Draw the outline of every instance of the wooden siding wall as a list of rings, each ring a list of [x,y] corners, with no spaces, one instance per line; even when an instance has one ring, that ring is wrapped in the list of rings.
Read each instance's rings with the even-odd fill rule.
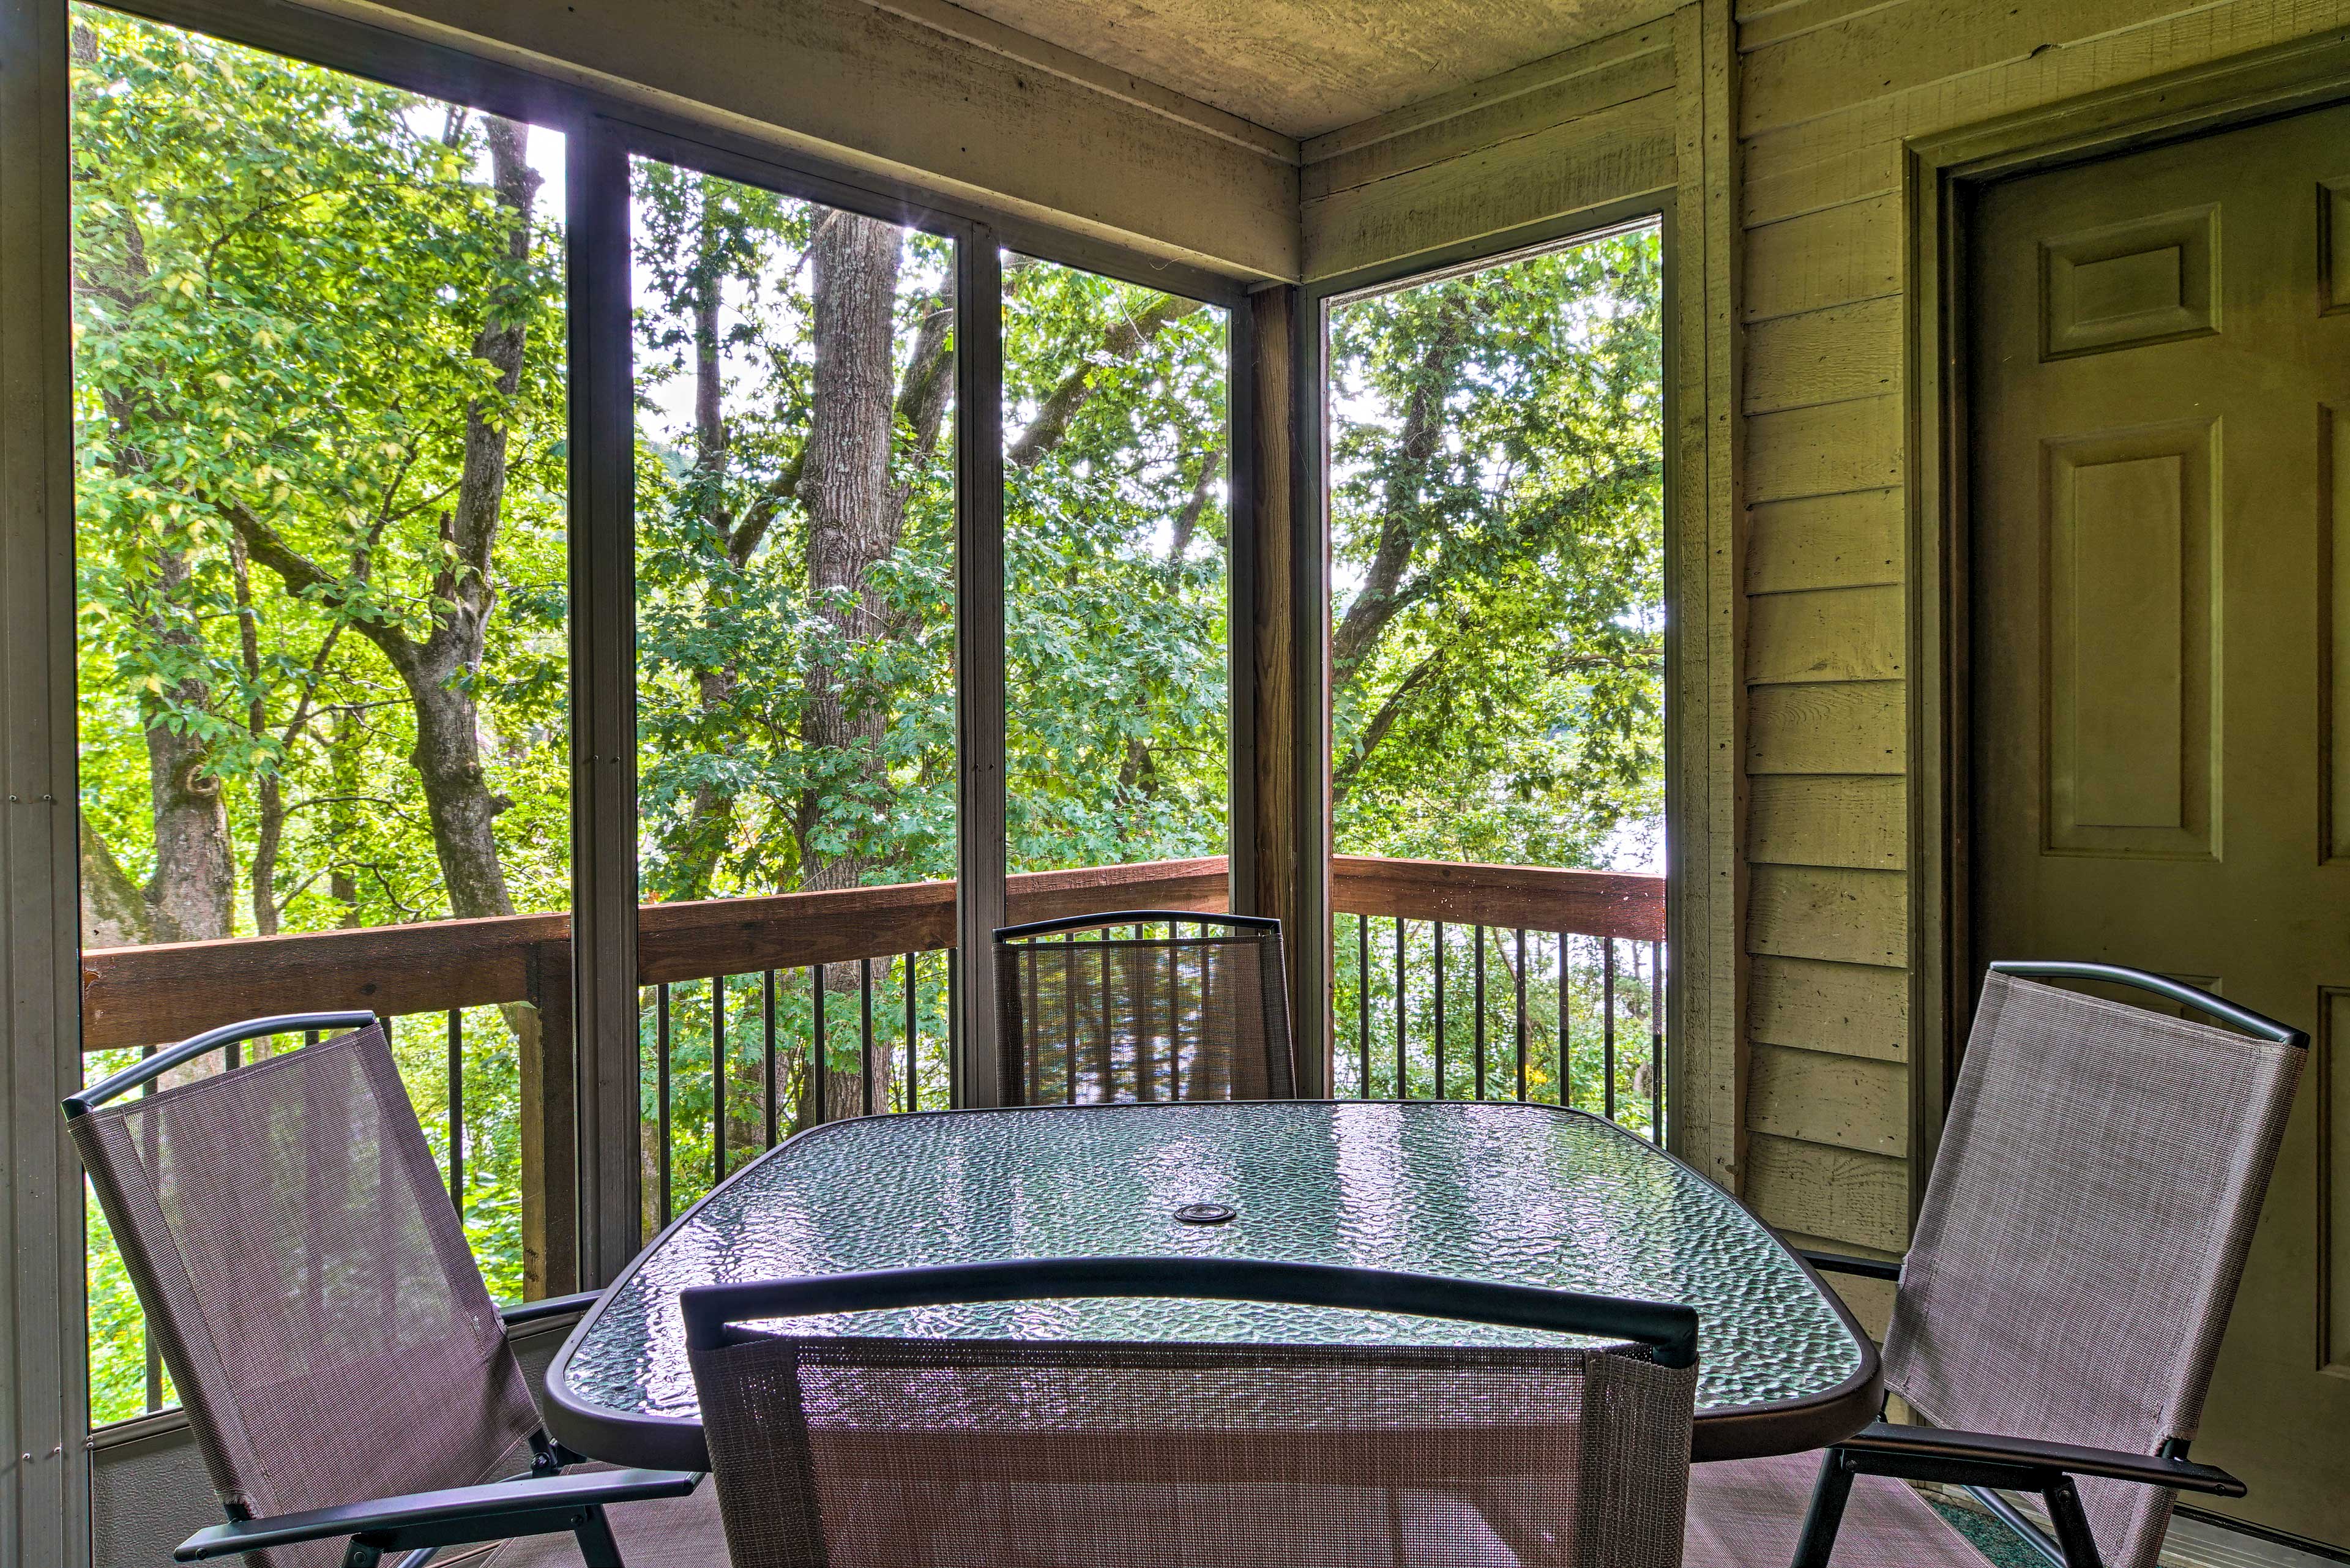
[[[2346,0],[1744,0],[1739,11],[1745,263],[1746,731],[1750,1074],[1743,1194],[1768,1220],[1846,1251],[1896,1253],[1908,1241],[1910,989],[1913,907],[1908,829],[1906,705],[1912,612],[1904,580],[1915,439],[1908,415],[1907,141],[2350,25]]]

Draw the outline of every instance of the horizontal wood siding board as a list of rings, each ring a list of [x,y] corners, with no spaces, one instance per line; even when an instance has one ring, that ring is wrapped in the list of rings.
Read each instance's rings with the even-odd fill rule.
[[[1906,496],[1901,490],[1887,487],[1828,496],[1801,497],[1762,504],[1749,508],[1746,590],[1751,594],[1900,584],[1906,578]]]
[[[1908,880],[1902,873],[1844,868],[1758,865],[1750,867],[1748,947],[1750,953],[1896,967],[1906,965],[1908,948]]]
[[[1832,683],[1769,685],[1752,688],[1749,698],[1746,770],[1751,778],[1783,774],[1902,774],[1906,767],[1905,684],[1898,680]]]
[[[1899,295],[1902,284],[1903,210],[1898,193],[1888,193],[1829,207],[1748,230],[1743,318],[1751,323]]]
[[[2185,9],[2179,0],[2035,0],[2032,5],[1986,5],[1981,0],[1909,0],[1905,4],[1871,9],[1752,54],[1746,57],[1741,104],[1742,128],[1747,133],[1814,118],[1824,109],[1935,85],[1953,78],[2024,63],[2037,54],[2131,28]]]
[[[1471,117],[1494,106],[1582,76],[1612,73],[1661,49],[1669,54],[1673,45],[1671,22],[1663,19],[1623,31],[1304,140],[1298,147],[1300,162],[1309,167],[1456,119]]]
[[[1749,863],[1899,870],[1907,862],[1907,789],[1902,776],[1880,775],[1854,776],[1773,775],[1749,780]]]
[[[1663,878],[1632,874],[1426,861],[1344,855],[1332,857],[1333,909],[1342,913],[1617,937],[1638,940],[1665,940]]]
[[[1900,486],[1904,477],[1905,416],[1902,398],[1887,396],[1756,416],[1748,420],[1750,504]]]
[[[1524,137],[1670,88],[1674,78],[1669,37],[1656,35],[1646,49],[1613,59],[1605,68],[1593,68],[1305,165],[1301,176],[1301,199],[1310,202]]]
[[[1907,155],[1899,141],[1887,138],[1842,144],[1825,149],[1795,134],[1771,134],[1747,143],[1742,221],[1750,229],[1901,191]]]
[[[1740,7],[1738,42],[1741,53],[1748,53],[1825,27],[1858,14],[1903,4],[1905,0],[1780,0]]]
[[[1902,301],[1890,296],[1760,321],[1749,328],[1743,410],[1752,415],[1895,394],[1898,391],[1904,358]]]
[[[1329,277],[1670,188],[1675,170],[1675,93],[1661,91],[1435,165],[1335,193],[1303,205],[1305,275],[1308,280]]]
[[[1794,682],[1898,680],[1905,676],[1906,601],[1899,587],[1878,587],[1757,596],[1749,600],[1747,680],[1752,686]]]
[[[1903,1064],[1756,1043],[1752,1051],[1747,1101],[1751,1131],[1890,1156],[1907,1156],[1909,1132],[1908,1071]]]
[[[1750,1034],[1756,1043],[1898,1063],[1908,1059],[1909,986],[1907,971],[1873,965],[1832,962],[1759,954],[1750,959]]]
[[[1757,1133],[1751,1136],[1742,1192],[1751,1207],[1769,1224],[1836,1243],[1851,1243],[1891,1252],[1906,1251],[1908,1234],[1908,1161],[1899,1158]]]

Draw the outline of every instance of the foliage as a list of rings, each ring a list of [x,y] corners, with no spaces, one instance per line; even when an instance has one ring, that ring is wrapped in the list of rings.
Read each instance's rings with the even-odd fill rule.
[[[567,367],[562,235],[536,166],[559,154],[552,137],[145,21],[76,10],[72,112],[81,794],[88,943],[222,938],[566,908],[570,904]],[[681,900],[952,877],[956,861],[955,301],[950,241],[652,161],[633,170],[639,838],[641,894]],[[1342,847],[1576,865],[1639,859],[1659,820],[1661,582],[1657,237],[1651,230],[1347,305],[1332,318],[1338,822]],[[1057,265],[1005,257],[1003,287],[1008,854],[1014,871],[1219,853],[1225,846],[1229,754],[1227,322],[1221,309]],[[819,1085],[838,1111],[860,1089],[868,1004],[860,965],[648,990],[640,1019],[649,1162],[672,1208],[768,1137],[798,1125]],[[466,1226],[494,1293],[522,1292],[518,1095],[523,1042],[538,1026],[521,1005],[462,1013]],[[949,984],[941,956],[874,961],[871,1052],[901,1097],[910,1046],[923,1105],[943,1104]],[[127,1280],[93,1212],[93,1409],[102,1420],[144,1404],[144,1352]],[[395,1050],[437,1158],[447,1160],[445,1019],[401,1019]],[[1598,1002],[1579,969],[1567,983],[1576,1073]],[[1537,965],[1529,991],[1555,1023],[1559,982]]]

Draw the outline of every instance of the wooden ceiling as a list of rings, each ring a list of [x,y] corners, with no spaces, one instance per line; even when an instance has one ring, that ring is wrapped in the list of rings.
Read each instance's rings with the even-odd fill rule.
[[[1362,120],[1659,16],[1672,8],[1669,0],[956,0],[963,9],[1218,108],[1248,121],[1300,140]]]

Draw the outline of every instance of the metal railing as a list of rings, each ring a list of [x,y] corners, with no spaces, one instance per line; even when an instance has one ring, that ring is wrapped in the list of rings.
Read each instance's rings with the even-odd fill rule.
[[[954,884],[935,882],[642,906],[638,939],[646,1223],[656,1228],[742,1163],[803,1127],[847,1115],[941,1108],[963,1101],[954,1065],[962,958],[954,948]],[[1342,856],[1333,860],[1333,1093],[1344,1097],[1535,1099],[1591,1108],[1660,1141],[1665,1130],[1663,1001],[1666,970],[1660,877]],[[409,1063],[421,1061],[417,1031],[430,1031],[440,1083],[411,1081],[459,1213],[487,1201],[468,1120],[492,1108],[526,1127],[518,1199],[529,1295],[570,1289],[571,940],[568,916],[546,914],[87,951],[81,968],[85,1052],[137,1053],[235,1020],[280,1011],[372,1008]],[[1015,876],[1007,884],[1009,918],[1022,922],[1128,907],[1221,912],[1228,900],[1222,857]],[[484,1106],[479,1078],[513,1054],[518,1105]],[[213,1071],[292,1046],[291,1040],[227,1046]],[[148,1345],[148,1408],[161,1407],[164,1383]]]

